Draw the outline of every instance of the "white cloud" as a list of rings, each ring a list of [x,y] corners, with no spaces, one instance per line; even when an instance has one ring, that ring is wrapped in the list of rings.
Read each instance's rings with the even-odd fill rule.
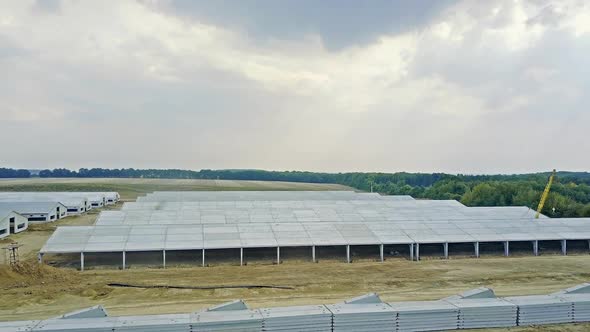
[[[519,1],[461,2],[448,8],[425,27],[398,34],[384,33],[369,44],[351,45],[335,51],[326,48],[320,35],[310,34],[300,40],[254,41],[246,32],[178,17],[161,10],[167,3],[63,1],[56,12],[32,11],[33,2],[15,1],[0,3],[0,39],[20,50],[21,55],[3,58],[0,44],[0,68],[12,84],[0,83],[0,96],[10,102],[0,113],[8,121],[36,122],[67,117],[70,127],[87,128],[85,134],[100,138],[100,132],[111,131],[113,143],[122,138],[123,148],[139,150],[128,161],[152,167],[141,155],[145,152],[139,141],[124,141],[128,131],[101,119],[102,113],[124,117],[127,112],[137,117],[133,130],[150,144],[166,149],[168,167],[232,167],[301,168],[338,170],[363,169],[362,162],[350,160],[350,150],[361,160],[369,161],[365,169],[444,169],[461,171],[457,165],[470,159],[457,157],[457,162],[439,156],[440,164],[431,164],[422,157],[412,156],[406,136],[420,142],[423,153],[436,156],[441,152],[438,143],[457,144],[457,149],[475,148],[461,135],[496,114],[535,121],[527,114],[530,109],[543,106],[543,98],[564,98],[571,105],[578,105],[585,89],[559,67],[569,64],[546,60],[538,51],[548,39],[557,35],[569,39],[588,38],[590,9],[573,1],[565,4]],[[98,155],[107,160],[115,160],[110,149],[97,147]],[[375,126],[379,128],[370,141],[358,137],[358,132],[371,132]],[[403,162],[389,153],[394,148],[409,154]],[[186,156],[184,151],[196,148],[204,159]],[[514,130],[506,135],[520,141],[527,140]],[[423,126],[428,132],[417,131],[429,137],[416,137],[417,129],[410,126]],[[146,133],[157,127],[165,139]],[[237,135],[240,139],[219,139],[222,135]],[[541,152],[530,156],[531,160],[543,157]],[[276,156],[271,160],[264,159],[270,152]],[[188,124],[199,125],[198,130],[192,130]],[[384,147],[367,149],[372,143]],[[90,117],[96,123],[82,123]],[[20,147],[32,150],[39,145]],[[211,152],[203,142],[210,142]],[[327,150],[334,153],[323,158]]]

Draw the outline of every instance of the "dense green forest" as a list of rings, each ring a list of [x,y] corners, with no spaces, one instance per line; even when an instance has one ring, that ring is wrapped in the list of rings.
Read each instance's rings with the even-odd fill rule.
[[[456,199],[469,206],[527,206],[535,209],[548,179],[549,173],[543,173],[512,175],[455,175],[439,173],[327,173],[291,171],[237,170],[203,170],[197,171],[173,169],[103,169],[99,168],[87,169],[83,168],[77,171],[65,169],[43,170],[39,172],[39,177],[66,177],[99,178],[105,177],[124,178],[164,178],[197,179],[258,180],[343,184],[361,190],[393,195],[410,195],[416,198],[439,199]],[[559,172],[545,207],[543,213],[552,217],[590,217],[590,173],[582,172]],[[31,177],[30,171],[1,168],[0,177]]]
[[[0,178],[27,178],[31,176],[31,173],[27,170],[21,169],[1,168],[0,169]]]

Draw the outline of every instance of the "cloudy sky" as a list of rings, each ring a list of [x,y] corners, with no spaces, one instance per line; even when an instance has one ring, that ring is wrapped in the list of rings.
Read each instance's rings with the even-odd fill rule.
[[[240,0],[194,1],[36,1],[0,1],[0,138],[1,166],[31,168],[71,167],[200,168],[255,168],[281,170],[346,171],[437,171],[471,173],[521,172],[544,170],[590,170],[590,2],[581,0],[473,1]]]

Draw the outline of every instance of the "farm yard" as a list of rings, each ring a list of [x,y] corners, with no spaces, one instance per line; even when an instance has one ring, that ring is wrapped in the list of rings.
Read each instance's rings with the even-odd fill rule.
[[[484,256],[477,260],[458,255],[447,260],[426,256],[418,263],[399,257],[389,257],[383,262],[378,262],[378,257],[355,257],[352,265],[343,261],[341,254],[323,256],[316,264],[305,257],[295,255],[291,258],[285,258],[279,266],[265,258],[248,260],[248,266],[239,266],[239,260],[216,260],[213,265],[203,268],[198,263],[173,265],[164,269],[157,264],[134,264],[124,271],[117,268],[117,258],[105,266],[98,265],[83,272],[63,264],[68,255],[58,256],[42,265],[36,263],[36,255],[58,225],[93,225],[100,213],[96,210],[84,215],[69,217],[50,224],[31,225],[29,230],[1,240],[3,244],[16,241],[23,245],[20,249],[22,266],[14,271],[4,264],[0,270],[0,283],[5,301],[0,304],[0,320],[39,319],[51,317],[83,307],[102,304],[114,315],[134,315],[190,312],[235,299],[244,299],[251,308],[332,303],[370,292],[377,292],[384,301],[436,300],[468,289],[484,286],[493,288],[498,296],[544,294],[587,281],[589,277],[590,262],[585,253],[562,256],[558,252],[537,257],[526,254],[515,253],[510,257]],[[111,180],[77,180],[73,181],[51,180],[38,181],[32,180],[0,181],[0,191],[36,187],[53,190],[89,190],[93,185],[105,190],[126,189],[121,200],[132,200],[146,191],[165,187],[170,190],[231,189],[239,188],[277,190],[322,190],[323,185],[290,184],[281,183],[275,188],[269,183],[231,181]],[[126,283],[131,281],[137,286],[169,286],[208,287],[212,289],[140,288],[114,287],[108,284]],[[289,289],[265,289],[221,288],[246,284],[283,286]],[[583,325],[559,326],[560,330],[580,331],[588,327]],[[105,207],[106,211],[119,211],[123,203]],[[330,190],[350,188],[339,186],[325,186]],[[552,331],[556,328],[548,326],[540,330]]]

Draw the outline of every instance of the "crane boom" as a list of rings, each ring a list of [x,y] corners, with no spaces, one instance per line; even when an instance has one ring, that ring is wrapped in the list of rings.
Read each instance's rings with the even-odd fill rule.
[[[544,190],[539,203],[535,217],[537,219],[539,218],[542,210],[548,197],[550,190],[556,174],[556,170],[554,169]]]

